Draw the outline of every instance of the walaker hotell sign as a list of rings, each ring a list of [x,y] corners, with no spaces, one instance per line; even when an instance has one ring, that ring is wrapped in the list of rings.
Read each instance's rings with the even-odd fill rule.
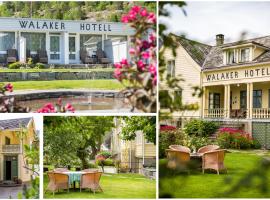
[[[256,68],[248,69],[230,70],[226,71],[210,73],[205,72],[205,78],[207,82],[222,81],[238,79],[253,78],[259,78],[266,77],[270,77],[270,67],[254,67]]]
[[[17,18],[0,18],[0,30],[5,31],[36,31],[41,32],[46,31],[67,32],[81,33],[79,32],[94,33],[102,33],[106,34],[107,33],[123,35],[130,35],[134,34],[134,30],[125,24],[121,23],[105,22],[96,22],[77,20],[51,20],[39,19]]]

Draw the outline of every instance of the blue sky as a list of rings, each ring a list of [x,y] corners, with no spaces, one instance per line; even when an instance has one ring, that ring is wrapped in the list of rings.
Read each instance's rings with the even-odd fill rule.
[[[235,2],[231,1],[225,2],[194,1],[186,3],[189,4],[185,8],[187,15],[186,17],[181,10],[177,6],[170,7],[166,7],[172,14],[171,18],[169,19],[160,18],[161,21],[165,21],[169,26],[169,31],[178,34],[185,34],[188,38],[197,40],[205,43],[215,45],[215,35],[221,33],[225,35],[225,41],[230,42],[235,41],[240,38],[242,32],[247,32],[247,38],[251,38],[270,35],[270,2],[266,2],[258,1],[254,2],[246,1],[247,2],[241,1]]]

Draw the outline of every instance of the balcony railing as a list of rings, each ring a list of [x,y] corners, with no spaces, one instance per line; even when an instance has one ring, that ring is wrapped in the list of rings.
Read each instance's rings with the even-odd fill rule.
[[[268,108],[253,108],[252,117],[255,119],[269,119],[270,117],[270,109]]]
[[[222,108],[217,108],[213,109],[205,109],[205,117],[210,118],[224,118],[225,116],[225,110]]]
[[[230,112],[230,118],[239,119],[243,119],[247,118],[248,112],[248,110],[246,109],[231,109]]]
[[[11,145],[2,145],[2,153],[21,153],[21,145],[15,144]]]

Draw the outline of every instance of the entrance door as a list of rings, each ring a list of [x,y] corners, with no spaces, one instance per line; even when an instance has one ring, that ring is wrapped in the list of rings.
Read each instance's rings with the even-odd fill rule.
[[[58,63],[59,63],[61,58],[60,54],[61,56],[60,45],[60,35],[50,35],[50,58],[51,62]]]
[[[247,109],[247,91],[240,91],[240,109]]]
[[[14,177],[18,177],[18,157],[16,156],[4,156],[4,180],[13,180]]]
[[[69,38],[69,59],[71,62],[75,62],[76,58],[76,36],[74,35],[70,35]]]

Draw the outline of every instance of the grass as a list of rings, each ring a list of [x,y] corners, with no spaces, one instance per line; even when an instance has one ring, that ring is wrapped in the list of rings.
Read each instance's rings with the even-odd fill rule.
[[[251,188],[247,188],[247,186],[242,185],[250,183],[249,181],[244,181],[241,183],[242,187],[234,193],[225,193],[242,178],[251,170],[257,168],[260,160],[262,156],[262,154],[249,151],[239,151],[235,152],[226,154],[225,161],[225,165],[228,170],[228,174],[224,174],[218,175],[210,172],[203,174],[200,172],[191,172],[191,174],[187,176],[182,175],[178,175],[170,177],[164,177],[160,179],[160,192],[161,196],[165,197],[186,198],[270,198],[270,179],[268,179],[268,192],[263,193],[258,189],[259,185],[259,179],[255,178],[252,183],[253,184]],[[266,176],[270,178],[270,171],[269,169]],[[268,151],[268,157],[270,155]]]
[[[7,72],[29,72],[27,73],[36,72],[112,72],[115,70],[112,68],[95,68],[91,69],[0,69],[0,73]]]
[[[156,194],[156,181],[148,179],[143,176],[136,174],[115,174],[109,175],[104,173],[101,178],[100,184],[104,192],[98,192],[95,194],[86,189],[81,192],[77,188],[75,192],[72,188],[69,193],[65,191],[56,192],[54,197],[50,191],[49,191],[44,194],[44,198],[56,198],[56,199],[65,198],[63,199],[72,198],[88,198],[86,199],[95,198],[149,198],[155,198]],[[47,187],[48,183],[48,178],[46,174],[44,174],[44,192]]]
[[[60,89],[90,89],[111,90],[119,90],[123,89],[123,86],[116,80],[112,79],[108,80],[107,79],[103,79],[101,80],[67,80],[47,81],[30,81],[12,82],[14,89],[14,91],[21,90],[41,90]]]

